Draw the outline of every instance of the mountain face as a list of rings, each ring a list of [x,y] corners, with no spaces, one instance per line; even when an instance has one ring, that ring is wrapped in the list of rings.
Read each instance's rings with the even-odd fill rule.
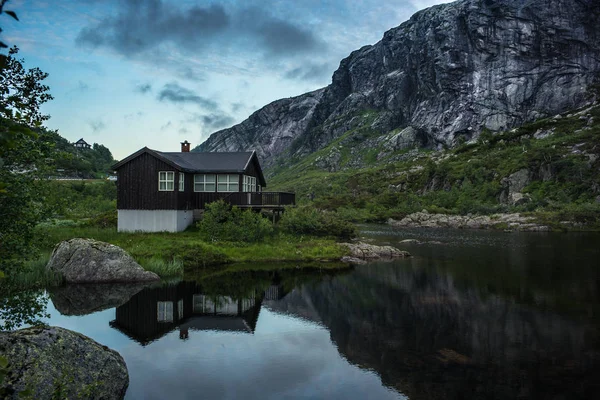
[[[600,8],[595,0],[464,0],[432,7],[417,13],[406,22],[386,32],[380,42],[353,52],[339,64],[328,87],[296,97],[275,101],[254,113],[245,122],[215,133],[195,151],[241,151],[256,149],[264,165],[273,165],[279,155],[302,156],[317,151],[348,132],[367,127],[372,135],[391,138],[395,148],[451,146],[477,136],[485,129],[492,131],[506,130],[536,119],[553,115],[591,103],[598,95],[595,88],[600,80]]]

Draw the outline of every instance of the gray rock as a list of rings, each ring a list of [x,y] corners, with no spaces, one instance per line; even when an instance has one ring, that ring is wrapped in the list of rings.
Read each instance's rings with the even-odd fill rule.
[[[61,274],[67,283],[93,283],[126,282],[144,282],[161,280],[155,273],[144,270],[129,254],[119,247],[111,244],[90,239],[76,238],[59,243],[55,248],[48,263],[46,268]]]
[[[412,228],[417,227],[446,228],[461,229],[503,229],[507,226],[514,230],[541,231],[546,231],[551,230],[546,226],[536,224],[532,222],[533,218],[521,216],[520,214],[496,214],[488,216],[476,216],[468,215],[464,216],[458,215],[434,214],[427,214],[422,212],[418,212],[409,215],[401,220],[388,219],[387,223],[392,226],[399,227],[408,227]]]
[[[398,136],[395,146],[416,145],[437,148],[454,145],[477,137],[483,128],[495,131],[510,129],[541,117],[557,115],[569,110],[590,104],[594,101],[592,88],[600,71],[600,15],[597,11],[597,0],[462,0],[428,8],[417,13],[404,23],[386,32],[380,42],[362,47],[343,59],[333,75],[331,84],[325,88],[293,98],[275,101],[256,112],[239,125],[215,133],[198,148],[202,151],[238,151],[256,149],[265,166],[271,166],[278,157],[303,156],[325,147],[341,135],[364,125],[363,113],[377,114],[367,128],[383,137],[395,130],[411,129],[411,133]]]
[[[108,348],[81,334],[57,327],[43,327],[39,328],[29,328],[11,332],[0,332],[0,354],[9,360],[8,372],[0,386],[0,392],[6,399],[20,399],[19,393],[27,389],[31,390],[33,399],[118,399],[124,398],[129,382],[128,371],[124,360],[117,352]]]
[[[339,260],[345,263],[354,264],[366,264],[366,261],[362,259],[356,257],[344,256]]]
[[[530,173],[528,169],[522,169],[512,174],[508,177],[508,186],[509,196],[515,193],[521,192],[531,181]]]
[[[85,315],[110,308],[114,308],[126,303],[129,299],[149,285],[148,283],[121,284],[112,284],[70,284],[49,289],[49,294],[55,308],[63,315]]]
[[[415,239],[405,239],[399,242],[401,244],[421,244],[421,242],[419,240]]]
[[[361,259],[375,259],[388,258],[411,257],[410,253],[403,251],[391,246],[380,246],[359,242],[357,243],[341,243],[341,245],[347,247],[350,251],[350,256]]]

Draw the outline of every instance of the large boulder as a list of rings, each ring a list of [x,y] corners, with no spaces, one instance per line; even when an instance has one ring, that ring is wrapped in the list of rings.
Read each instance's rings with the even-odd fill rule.
[[[67,283],[147,282],[160,280],[159,276],[152,272],[146,271],[126,252],[119,247],[111,244],[90,239],[76,238],[59,243],[55,248],[46,269],[60,273]]]
[[[361,242],[355,243],[340,243],[351,251],[350,257],[355,257],[361,259],[378,259],[407,257],[411,257],[410,253],[403,251],[391,246],[381,246],[373,245]]]
[[[116,308],[126,303],[136,294],[151,284],[147,283],[105,283],[103,284],[70,284],[49,289],[50,297],[55,308],[63,315],[85,315],[111,308]]]
[[[77,399],[123,399],[129,383],[128,371],[124,359],[115,351],[108,348],[81,334],[58,327],[35,327],[9,332],[0,332],[0,356],[8,359],[7,373],[0,387],[0,397],[10,399],[20,399],[19,393],[29,390],[33,399]]]

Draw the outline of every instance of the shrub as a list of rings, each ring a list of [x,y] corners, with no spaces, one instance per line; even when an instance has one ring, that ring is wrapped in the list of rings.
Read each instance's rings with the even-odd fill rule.
[[[321,236],[333,236],[341,238],[351,238],[357,236],[357,228],[351,223],[346,221],[335,212],[330,212],[317,209],[309,206],[286,209],[278,225],[283,231],[294,234],[305,234]]]
[[[88,221],[88,225],[91,226],[102,228],[116,227],[117,225],[118,215],[117,210],[112,210],[100,214],[92,218]]]
[[[207,204],[202,220],[197,225],[200,235],[204,240],[211,241],[230,241],[253,242],[259,241],[273,233],[273,227],[272,223],[261,215],[250,210],[242,210],[234,206],[233,207],[221,200]]]

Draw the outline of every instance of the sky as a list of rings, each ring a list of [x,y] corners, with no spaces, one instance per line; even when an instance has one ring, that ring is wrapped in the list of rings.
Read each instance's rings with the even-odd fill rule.
[[[50,75],[45,81],[54,99],[42,106],[42,112],[51,116],[45,125],[73,142],[83,137],[88,143],[99,143],[108,147],[116,159],[121,159],[145,146],[162,151],[180,151],[180,142],[187,140],[195,146],[206,140],[213,132],[235,125],[263,106],[278,99],[296,96],[328,85],[341,59],[360,47],[378,42],[385,31],[399,25],[420,9],[449,1],[431,0],[280,0],[266,1],[248,0],[196,1],[180,0],[10,0],[3,9],[15,11],[19,18],[18,22],[6,15],[0,16],[1,40],[20,49],[17,57],[25,59],[25,68],[38,67]]]

